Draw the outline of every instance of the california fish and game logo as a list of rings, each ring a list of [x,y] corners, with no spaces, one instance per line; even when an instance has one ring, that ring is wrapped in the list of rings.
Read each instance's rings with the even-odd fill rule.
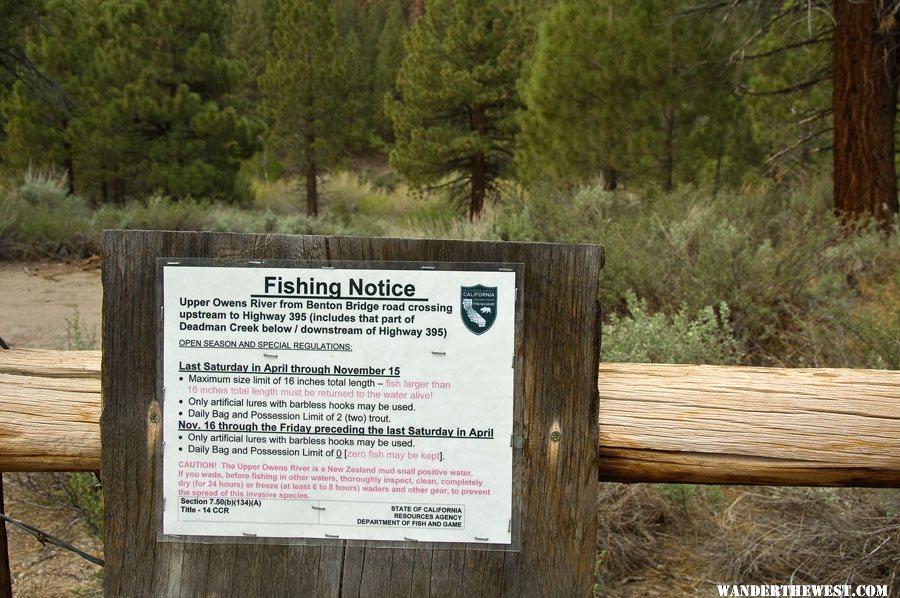
[[[488,331],[496,320],[497,310],[497,287],[488,287],[481,285],[468,287],[461,286],[461,318],[466,328],[476,335],[480,335]]]

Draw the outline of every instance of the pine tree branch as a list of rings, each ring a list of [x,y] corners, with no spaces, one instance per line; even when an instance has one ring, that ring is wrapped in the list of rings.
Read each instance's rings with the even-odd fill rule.
[[[811,15],[813,9],[821,11],[827,11],[830,5],[827,1],[820,1],[808,0],[806,4],[800,3],[793,4],[785,8],[781,8],[765,21],[763,25],[750,35],[742,45],[732,53],[731,60],[735,60],[736,55],[743,57],[744,52],[750,47],[759,39],[767,34],[776,25],[785,19],[794,15],[805,12]],[[750,3],[764,4],[759,0],[734,0],[733,6]]]
[[[782,149],[766,158],[765,163],[770,163],[775,161],[806,143],[824,134],[832,131],[833,127],[828,126],[805,136],[797,142],[788,147]]]
[[[733,0],[723,0],[718,2],[712,2],[684,8],[675,11],[671,14],[676,17],[690,16],[694,14],[701,13],[705,14],[709,12],[725,8],[733,8],[738,3]]]
[[[739,86],[738,91],[747,95],[754,96],[787,95],[813,86],[823,81],[829,80],[833,74],[830,66],[822,69],[813,76],[813,78],[793,85],[773,90],[759,91],[753,90],[746,86]]]
[[[810,114],[801,120],[800,120],[798,124],[803,125],[807,125],[826,117],[831,115],[833,112],[833,107],[827,107],[829,108],[817,109],[813,110],[806,114]]]
[[[775,56],[794,49],[807,46],[833,42],[832,30],[830,29],[817,36],[793,43],[788,44],[772,50],[756,54],[742,55],[739,60],[744,61],[753,60]]]

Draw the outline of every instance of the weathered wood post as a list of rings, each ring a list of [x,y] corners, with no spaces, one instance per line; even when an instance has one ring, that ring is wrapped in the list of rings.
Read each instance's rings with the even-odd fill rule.
[[[104,234],[103,261],[102,467],[105,505],[105,592],[113,596],[588,596],[592,589],[597,529],[597,369],[599,361],[598,275],[603,263],[602,247],[594,246],[269,235],[111,231]],[[521,530],[518,551],[488,551],[469,545],[462,549],[427,543],[415,547],[336,543],[320,546],[223,543],[207,544],[157,541],[160,514],[157,452],[161,441],[161,423],[157,403],[159,310],[157,300],[157,259],[162,258],[226,258],[260,260],[463,263],[492,262],[522,264],[522,354],[515,357],[522,384]]]
[[[12,585],[10,564],[8,550],[8,542],[5,521],[0,521],[0,598],[6,598],[12,596]],[[0,469],[0,512],[5,512],[2,471]],[[8,350],[9,348],[1,337],[0,340],[0,350]]]
[[[0,598],[12,597],[12,585],[6,528],[4,521],[0,521]],[[3,488],[2,473],[0,473],[0,512],[4,512]]]

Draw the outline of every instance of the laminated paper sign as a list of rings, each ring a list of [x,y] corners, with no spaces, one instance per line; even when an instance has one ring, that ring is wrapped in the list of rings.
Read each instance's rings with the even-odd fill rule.
[[[187,263],[163,265],[163,535],[284,537],[510,544],[512,508],[512,457],[516,273],[487,265],[484,270],[376,269],[195,266]]]

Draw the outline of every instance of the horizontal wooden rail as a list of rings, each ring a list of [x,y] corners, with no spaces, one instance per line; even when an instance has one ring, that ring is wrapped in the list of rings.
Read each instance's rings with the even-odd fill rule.
[[[101,408],[100,385],[100,351],[47,351],[20,350],[0,351],[0,471],[98,471],[100,467],[100,420]]]
[[[821,369],[788,369],[644,364],[602,364],[600,369],[599,470],[602,481],[669,482],[900,487],[900,372],[871,370]],[[100,351],[75,352],[18,350],[0,352],[0,471],[83,471],[100,469]]]

